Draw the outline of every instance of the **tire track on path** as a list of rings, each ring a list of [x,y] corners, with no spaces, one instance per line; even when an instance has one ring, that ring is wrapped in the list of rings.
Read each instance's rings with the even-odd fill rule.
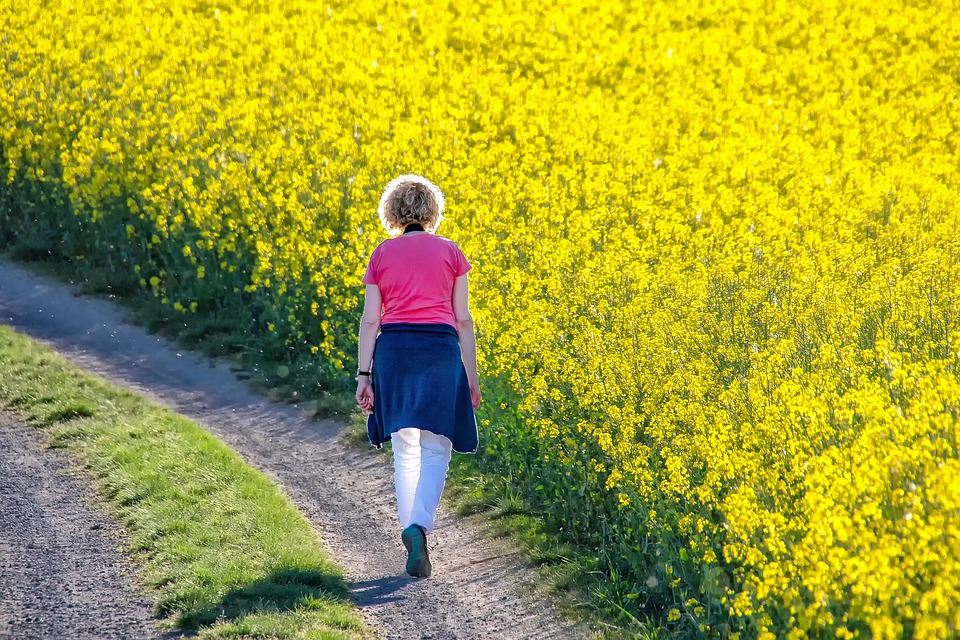
[[[426,581],[409,578],[404,572],[405,557],[394,512],[392,473],[379,457],[343,441],[341,422],[315,422],[294,406],[269,402],[254,393],[227,369],[124,322],[121,309],[105,300],[77,297],[71,287],[31,273],[14,264],[0,260],[0,321],[49,345],[76,364],[119,385],[141,393],[200,423],[278,483],[321,532],[326,546],[345,569],[356,600],[368,623],[387,639],[486,640],[541,638],[546,640],[589,637],[585,628],[556,618],[548,603],[529,598],[535,579],[531,572],[488,540],[477,527],[441,510],[430,546],[435,575]]]

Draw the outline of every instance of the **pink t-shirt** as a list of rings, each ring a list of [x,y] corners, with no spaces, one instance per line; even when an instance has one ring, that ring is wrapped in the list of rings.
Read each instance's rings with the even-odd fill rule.
[[[456,326],[452,297],[454,282],[456,278],[468,272],[472,267],[454,241],[428,233],[401,236],[384,241],[373,251],[362,283],[377,285],[381,292],[383,303],[381,323],[409,323],[428,324],[441,323]]]

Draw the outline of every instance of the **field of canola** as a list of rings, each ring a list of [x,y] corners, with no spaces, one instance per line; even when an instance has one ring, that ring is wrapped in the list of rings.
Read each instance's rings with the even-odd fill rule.
[[[471,275],[486,401],[482,414],[483,466],[505,476],[546,519],[597,553],[610,596],[626,613],[692,638],[947,638],[960,636],[960,26],[955,0],[669,1],[361,0],[323,2],[227,0],[1,0],[0,36],[0,231],[7,246],[74,259],[78,269],[109,271],[118,286],[183,318],[247,330],[266,351],[342,387],[353,369],[363,267],[372,248],[385,236],[374,215],[381,187],[401,172],[423,173],[444,189],[449,208],[440,232],[458,241],[476,268]]]

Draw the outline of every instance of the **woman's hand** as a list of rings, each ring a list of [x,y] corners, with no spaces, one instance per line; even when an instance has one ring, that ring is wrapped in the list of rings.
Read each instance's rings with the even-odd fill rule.
[[[373,388],[369,376],[359,376],[356,394],[356,399],[361,410],[367,414],[371,414],[373,410],[374,400]]]
[[[471,398],[474,411],[478,410],[482,400],[481,393],[479,387],[479,383],[471,381],[469,385],[470,387]]]

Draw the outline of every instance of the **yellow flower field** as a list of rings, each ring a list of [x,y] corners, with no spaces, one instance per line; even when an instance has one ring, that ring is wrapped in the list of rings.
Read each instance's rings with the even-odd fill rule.
[[[687,637],[772,638],[948,638],[960,636],[960,26],[958,2],[696,0],[689,2],[350,1],[94,0],[1,0],[0,5],[0,155],[5,160],[0,202],[0,241],[76,260],[77,268],[105,270],[188,323],[210,317],[253,333],[262,347],[295,363],[314,363],[334,386],[353,368],[363,267],[371,250],[385,235],[374,215],[381,188],[399,173],[421,172],[444,189],[449,207],[441,232],[459,242],[476,269],[471,273],[485,387],[482,465],[506,476],[554,524],[598,554],[620,607]]]

